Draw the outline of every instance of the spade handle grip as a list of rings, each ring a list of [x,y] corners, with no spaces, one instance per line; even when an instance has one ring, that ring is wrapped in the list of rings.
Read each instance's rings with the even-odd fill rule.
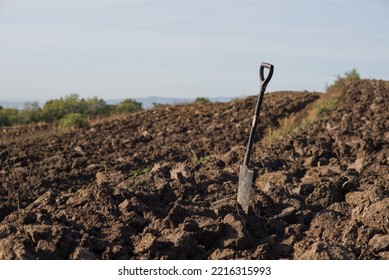
[[[267,84],[269,83],[272,77],[274,69],[274,67],[273,65],[269,63],[264,62],[262,63],[261,64],[259,73],[261,82],[261,87],[264,89],[266,89]],[[269,71],[267,76],[265,79],[264,72],[265,68],[269,69]]]

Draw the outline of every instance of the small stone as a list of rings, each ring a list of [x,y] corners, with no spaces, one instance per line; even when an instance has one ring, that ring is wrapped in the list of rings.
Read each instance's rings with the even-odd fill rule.
[[[312,167],[317,166],[318,162],[318,161],[317,157],[313,156],[308,157],[305,161],[304,164],[305,167]]]
[[[103,184],[108,182],[109,180],[107,176],[103,173],[102,172],[98,172],[97,174],[96,172],[96,181],[99,186],[101,186]]]
[[[83,147],[78,146],[73,149],[79,154],[83,156],[85,155],[85,153],[82,148]]]
[[[363,170],[364,165],[364,161],[365,161],[363,157],[362,158],[358,158],[354,163],[349,165],[348,168],[349,169],[354,169],[358,172],[361,172],[362,168]]]
[[[151,135],[150,134],[148,131],[144,130],[144,132],[143,130],[141,134],[143,137],[147,137]]]
[[[156,238],[153,234],[149,233],[148,233],[141,238],[139,240],[134,246],[134,252],[138,254],[147,252],[149,250],[154,246],[156,242]]]
[[[125,200],[119,204],[119,208],[120,212],[127,212],[131,210],[131,204],[130,200],[127,199]]]
[[[263,192],[268,193],[269,193],[276,188],[276,187],[271,184],[270,182],[266,182],[263,187],[262,190]]]

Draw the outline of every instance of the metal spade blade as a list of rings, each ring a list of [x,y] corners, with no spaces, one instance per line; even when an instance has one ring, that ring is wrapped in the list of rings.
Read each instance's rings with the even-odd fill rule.
[[[238,202],[242,207],[245,212],[248,213],[249,204],[250,200],[250,196],[252,187],[253,176],[254,174],[252,170],[249,170],[247,165],[241,165],[240,168],[239,178],[238,189],[238,193],[237,200]]]

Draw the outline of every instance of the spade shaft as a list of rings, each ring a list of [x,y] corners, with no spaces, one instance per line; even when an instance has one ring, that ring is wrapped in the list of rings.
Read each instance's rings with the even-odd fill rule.
[[[252,123],[248,142],[244,159],[243,163],[240,167],[237,201],[242,207],[245,212],[248,213],[251,192],[253,179],[253,171],[249,169],[249,165],[252,148],[253,144],[254,136],[260,113],[261,108],[264,94],[267,86],[273,75],[274,67],[272,64],[262,62],[259,70],[260,84],[260,92],[258,97],[254,115]],[[265,77],[264,72],[265,68],[270,69],[266,78]]]

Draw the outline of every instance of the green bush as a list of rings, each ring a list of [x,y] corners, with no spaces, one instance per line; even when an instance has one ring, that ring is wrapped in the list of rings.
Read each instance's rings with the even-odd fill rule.
[[[74,113],[83,114],[86,108],[84,103],[77,94],[72,94],[70,95],[64,97],[66,98],[55,99],[47,101],[42,108],[42,112],[43,120],[49,122],[53,122],[59,120],[69,113]]]
[[[142,109],[142,103],[135,101],[137,100],[129,99],[125,99],[125,100],[114,106],[113,106],[112,110],[114,113],[133,112],[138,111]]]
[[[42,111],[40,107],[39,106],[38,102],[28,102],[24,104],[24,108],[23,109],[19,111],[18,122],[20,124],[26,124],[34,122],[38,122],[41,121],[42,117]]]
[[[358,69],[354,69],[345,72],[344,75],[345,76],[337,75],[337,79],[335,81],[330,87],[328,87],[326,91],[327,93],[336,91],[340,92],[344,94],[346,90],[352,83],[360,80],[361,79],[360,75],[357,70]]]
[[[0,110],[0,126],[11,126],[19,123],[19,112],[17,109],[9,108],[4,108]]]
[[[353,69],[349,71],[346,71],[345,74],[344,73],[346,79],[351,79],[349,80],[357,81],[361,79],[360,75],[357,70],[356,68]]]
[[[85,102],[85,108],[83,114],[90,116],[94,116],[103,115],[109,114],[110,111],[112,106],[107,104],[103,99],[99,99],[96,97],[92,97],[94,98],[89,98],[84,101],[82,98],[82,101]]]
[[[82,98],[81,100],[77,94],[71,94],[63,98],[50,100],[46,102],[42,110],[42,120],[49,122],[54,122],[62,118],[66,115],[70,113],[76,113],[80,114],[84,116],[91,116],[104,115],[109,114],[112,106],[108,105],[103,99],[99,99],[96,97],[86,99]]]
[[[80,128],[87,127],[88,125],[88,123],[86,119],[79,113],[68,113],[70,114],[66,114],[63,118],[61,118],[59,122],[61,126],[69,128]]]
[[[195,103],[209,103],[211,102],[209,98],[201,97],[199,97],[195,99]]]

